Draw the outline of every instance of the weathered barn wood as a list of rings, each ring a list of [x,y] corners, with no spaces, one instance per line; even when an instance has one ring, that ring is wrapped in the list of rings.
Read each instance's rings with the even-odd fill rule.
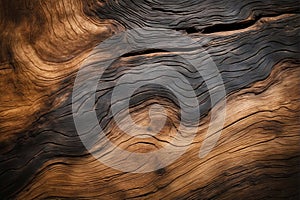
[[[300,193],[300,54],[299,38],[300,32],[300,11],[299,2],[294,0],[268,1],[207,1],[191,0],[187,1],[147,0],[113,0],[109,1],[91,0],[84,1],[76,0],[39,1],[23,0],[0,0],[0,195],[0,199],[205,199],[300,199]],[[172,164],[148,173],[133,173],[117,170],[103,164],[90,154],[78,136],[72,111],[72,94],[77,73],[96,46],[104,41],[123,32],[136,28],[156,30],[173,30],[196,41],[205,41],[201,49],[182,47],[167,51],[160,48],[129,52],[115,59],[114,52],[99,55],[99,59],[114,60],[113,64],[107,69],[98,85],[94,106],[99,122],[112,142],[131,152],[151,152],[173,143],[172,138],[178,127],[180,119],[180,105],[175,96],[166,88],[155,85],[140,88],[130,99],[130,114],[135,123],[148,127],[145,132],[136,131],[137,135],[150,134],[155,131],[162,118],[160,109],[154,110],[155,120],[149,119],[149,109],[158,104],[164,106],[165,124],[157,136],[148,138],[128,136],[117,124],[112,115],[111,106],[112,91],[118,80],[126,75],[141,73],[137,67],[150,66],[157,72],[164,66],[172,67],[179,71],[191,84],[199,102],[200,120],[195,123],[198,129],[194,139],[184,154]],[[203,50],[209,54],[221,74],[226,92],[226,116],[222,133],[215,147],[203,158],[199,158],[199,152],[210,124],[212,109],[218,110],[221,99],[214,104],[210,99],[210,94],[205,80],[177,55],[186,55],[197,60]],[[134,36],[131,45],[145,45],[154,38],[150,34],[142,39]],[[88,75],[92,78],[102,70],[101,65],[94,67],[87,65]],[[120,48],[117,40],[108,47],[113,50]],[[95,146],[93,151],[100,151],[101,146]]]

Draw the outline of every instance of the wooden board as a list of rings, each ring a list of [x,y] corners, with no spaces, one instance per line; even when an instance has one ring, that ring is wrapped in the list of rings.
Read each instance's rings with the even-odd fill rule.
[[[112,1],[80,0],[37,1],[21,0],[1,0],[0,5],[0,180],[0,199],[195,199],[300,199],[300,193],[300,54],[299,38],[300,32],[300,11],[299,2],[294,0],[270,1],[201,1],[197,0],[181,1],[143,0],[139,1],[123,0]],[[137,136],[150,134],[157,130],[164,115],[166,121],[158,135],[147,138],[130,136],[117,125],[129,122],[113,119],[111,98],[114,88],[122,77],[141,73],[140,69],[150,69],[155,72],[166,71],[166,80],[172,76],[164,66],[174,69],[182,75],[193,88],[199,107],[199,120],[184,123],[185,127],[197,126],[195,138],[190,142],[184,154],[168,165],[159,168],[162,161],[148,161],[154,168],[150,172],[136,173],[107,166],[91,152],[99,152],[105,145],[100,142],[88,149],[84,144],[74,121],[74,84],[80,69],[87,69],[83,82],[104,73],[96,89],[93,107],[100,125],[111,142],[128,152],[149,153],[169,145],[180,146],[181,142],[174,143],[173,139],[181,120],[181,105],[176,96],[165,87],[153,84],[140,88],[131,96],[129,112],[134,122],[146,128],[139,132],[129,126]],[[192,61],[203,57],[203,52],[212,59],[222,79],[226,94],[226,117],[216,144],[205,157],[199,157],[199,151],[205,140],[206,134],[212,122],[220,116],[222,97],[212,101],[209,80],[214,80],[207,74],[203,76],[181,59],[186,56]],[[179,37],[165,35],[168,31],[201,43],[201,48],[195,48],[190,44],[167,50],[158,46],[150,48],[155,42],[166,41],[169,45]],[[117,37],[125,32],[131,46],[140,46],[145,48],[117,55],[122,43]],[[106,70],[99,60],[114,61]],[[96,57],[96,67],[86,61]],[[83,87],[82,93],[91,89],[88,85]],[[154,107],[154,119],[148,115]],[[144,77],[136,83],[141,83],[148,77]],[[161,108],[152,106],[163,105],[164,113]],[[78,100],[80,106],[86,104]],[[218,82],[213,86],[219,88]]]

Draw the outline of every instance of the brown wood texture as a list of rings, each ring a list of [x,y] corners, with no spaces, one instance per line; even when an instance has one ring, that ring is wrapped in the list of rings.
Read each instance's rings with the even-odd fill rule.
[[[299,45],[300,27],[300,11],[299,2],[294,0],[270,1],[223,1],[207,0],[174,1],[158,0],[85,0],[0,0],[0,194],[0,199],[271,199],[300,199],[300,49]],[[140,71],[127,72],[153,63],[153,70],[160,70],[162,65],[174,67],[193,84],[201,112],[200,120],[195,124],[198,128],[195,138],[181,157],[169,165],[151,172],[143,173],[126,172],[109,167],[93,157],[83,144],[75,127],[72,110],[72,95],[76,75],[95,47],[111,37],[136,28],[156,30],[165,29],[172,30],[190,38],[201,41],[210,38],[202,47],[213,59],[222,77],[226,91],[226,116],[221,135],[215,147],[203,158],[199,158],[199,152],[210,123],[211,112],[220,109],[220,102],[213,104],[209,99],[209,92],[203,78],[190,71],[186,63],[181,62],[178,53],[196,58],[200,55],[199,49],[180,49],[166,51],[162,49],[146,49],[127,53],[115,59],[113,53],[98,56],[115,61],[106,71],[103,80],[99,82],[94,106],[99,122],[112,142],[126,151],[144,153],[155,151],[171,143],[180,121],[180,106],[170,91],[153,85],[137,90],[130,103],[130,114],[135,123],[148,127],[144,132],[136,132],[137,136],[154,132],[162,118],[161,110],[154,111],[155,118],[149,118],[149,110],[159,104],[163,106],[166,122],[157,136],[148,138],[129,136],[119,128],[111,113],[111,92],[120,77]],[[131,43],[142,45],[151,39],[151,35],[146,35],[143,41],[134,37]],[[99,66],[90,70],[91,77],[103,69]],[[118,40],[108,48],[118,49]],[[99,145],[94,147],[93,152],[103,148]]]

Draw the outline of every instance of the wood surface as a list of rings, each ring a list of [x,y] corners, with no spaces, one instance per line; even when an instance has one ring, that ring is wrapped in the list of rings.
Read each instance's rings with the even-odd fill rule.
[[[300,39],[300,9],[299,2],[295,0],[236,1],[232,0],[219,1],[213,0],[202,1],[198,0],[178,1],[156,0],[56,0],[0,0],[0,199],[220,199],[300,199]],[[218,104],[212,105],[209,99],[209,92],[201,77],[195,77],[187,70],[182,72],[194,85],[201,113],[196,136],[186,152],[175,162],[170,165],[152,172],[144,173],[133,173],[120,171],[109,167],[100,162],[90,154],[81,141],[76,130],[72,112],[72,93],[76,75],[82,64],[97,45],[115,35],[131,29],[146,27],[156,29],[170,29],[196,40],[210,39],[203,47],[216,64],[223,80],[226,91],[226,117],[222,133],[215,147],[205,158],[199,158],[199,152],[209,126],[212,109],[218,109]],[[162,148],[171,141],[170,136],[176,129],[180,110],[175,97],[170,92],[156,86],[149,86],[138,91],[131,99],[130,114],[136,123],[150,127],[149,132],[155,128],[148,116],[150,107],[159,104],[164,106],[167,120],[159,136],[145,139],[130,137],[120,130],[110,113],[111,86],[96,92],[95,110],[101,126],[105,127],[108,137],[122,148],[134,152],[147,152]],[[107,72],[106,84],[113,84],[130,69],[152,63],[158,70],[161,65],[174,66],[178,69],[188,69],[185,63],[181,62],[175,51],[165,51],[161,49],[147,49],[143,51],[131,52],[118,58]],[[195,57],[200,54],[196,48],[180,52]],[[119,47],[117,42],[111,45],[111,49]],[[113,60],[113,53],[106,57]],[[132,43],[141,43],[138,39]]]

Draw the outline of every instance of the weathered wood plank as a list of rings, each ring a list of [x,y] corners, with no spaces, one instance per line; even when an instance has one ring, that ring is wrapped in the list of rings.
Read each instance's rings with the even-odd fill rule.
[[[50,1],[13,1],[1,0],[0,5],[0,123],[0,199],[197,199],[299,199],[300,151],[300,91],[299,2],[292,0],[276,1],[184,1],[180,2],[168,1],[84,1],[74,0]],[[136,131],[137,135],[153,134],[166,115],[166,122],[158,135],[148,138],[134,138],[119,128],[118,123],[129,123],[113,119],[111,98],[113,89],[122,77],[140,73],[150,65],[154,73],[166,66],[171,67],[184,76],[195,92],[200,107],[200,120],[196,122],[198,131],[188,149],[176,162],[155,171],[141,174],[126,172],[110,168],[93,157],[83,144],[74,122],[72,95],[76,74],[95,47],[115,35],[139,27],[144,31],[162,28],[176,31],[186,37],[203,42],[202,49],[182,47],[167,51],[160,48],[129,52],[117,58],[114,57],[120,45],[119,41],[112,42],[108,48],[110,53],[97,55],[98,66],[86,65],[88,79],[96,78],[103,69],[100,60],[104,59],[115,61],[105,72],[97,88],[94,106],[99,122],[113,143],[128,151],[147,153],[164,147],[169,144],[180,145],[172,140],[180,122],[180,102],[170,90],[154,84],[139,88],[130,99],[130,113],[135,123],[148,127],[143,131]],[[215,63],[222,77],[226,92],[226,117],[221,136],[217,144],[205,158],[199,158],[199,150],[204,141],[211,120],[212,110],[220,108],[221,98],[215,103],[211,102],[209,90],[205,78],[181,59],[183,55],[195,60],[201,58],[203,49],[208,53]],[[131,45],[148,45],[154,36],[146,32],[142,39],[135,35],[131,35]],[[148,110],[159,104],[164,106],[164,113],[157,106],[151,119]],[[172,41],[172,36],[163,35],[159,40]],[[93,151],[100,151],[105,145],[93,146]],[[185,126],[196,125],[187,120]],[[121,109],[120,114],[126,115]],[[172,77],[171,73],[165,77]]]

